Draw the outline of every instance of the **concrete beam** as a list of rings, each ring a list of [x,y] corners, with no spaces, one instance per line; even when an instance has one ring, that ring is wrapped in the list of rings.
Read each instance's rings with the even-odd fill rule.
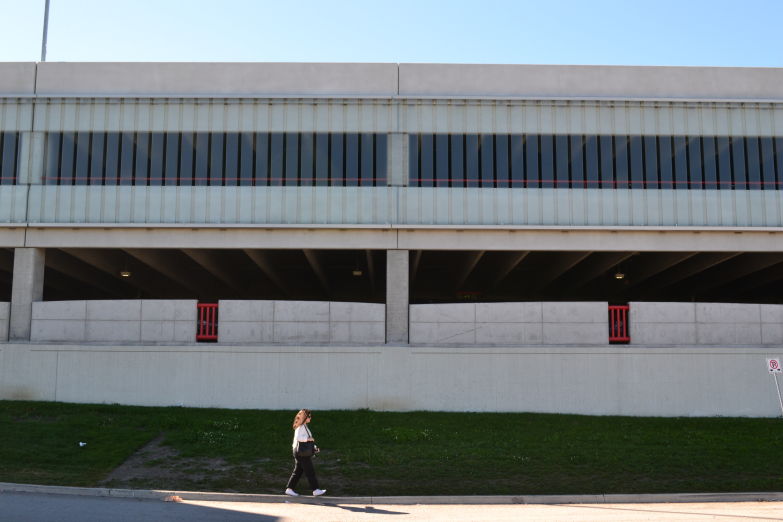
[[[459,290],[473,271],[484,255],[485,251],[478,251],[476,252],[469,252],[457,276],[454,287],[455,290]]]
[[[266,253],[262,251],[245,249],[244,252],[258,267],[264,274],[268,278],[281,290],[282,290],[287,297],[291,297],[294,293],[291,289],[290,286],[280,274]]]
[[[524,252],[513,253],[509,254],[504,262],[500,266],[496,274],[491,283],[491,288],[494,289],[529,255],[530,251],[522,251]]]
[[[326,296],[331,296],[331,291],[327,276],[320,262],[317,254],[314,250],[308,249],[304,249],[303,251],[308,263],[317,277]]]
[[[214,276],[235,290],[241,293],[246,292],[247,286],[246,282],[236,274],[226,269],[217,255],[208,250],[184,249],[181,251]]]
[[[186,289],[190,292],[192,296],[199,296],[205,294],[205,290],[203,286],[197,285],[195,281],[183,274],[183,268],[172,262],[164,253],[153,250],[125,249],[125,252],[151,268],[157,271]]]
[[[32,313],[32,302],[41,301],[43,297],[45,261],[45,250],[38,248],[17,248],[14,253],[14,261],[12,291],[9,330],[9,340],[30,340]]]

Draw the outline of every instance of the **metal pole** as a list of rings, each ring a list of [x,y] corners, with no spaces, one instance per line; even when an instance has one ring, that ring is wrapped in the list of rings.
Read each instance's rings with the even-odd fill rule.
[[[773,373],[774,378],[779,399],[780,407],[781,407],[781,411],[783,414],[783,400],[781,397],[780,387],[779,386],[777,377],[777,373]]]
[[[50,0],[45,0],[45,5],[44,20],[42,40],[41,57],[41,62],[45,62],[46,58],[47,39],[48,29],[49,7]]]

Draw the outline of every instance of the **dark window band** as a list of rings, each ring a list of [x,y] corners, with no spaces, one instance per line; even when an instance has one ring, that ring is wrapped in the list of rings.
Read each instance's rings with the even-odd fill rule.
[[[409,148],[410,186],[421,187],[601,188],[694,190],[699,189],[744,190],[780,190],[783,183],[783,138],[760,137],[578,135],[521,134],[419,134],[410,136]]]

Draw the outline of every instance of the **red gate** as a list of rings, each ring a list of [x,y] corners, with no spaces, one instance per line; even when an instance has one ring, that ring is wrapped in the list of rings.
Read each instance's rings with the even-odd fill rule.
[[[197,306],[198,315],[196,341],[217,341],[218,337],[218,303],[198,303]]]
[[[630,332],[628,327],[629,307],[628,305],[611,305],[608,307],[609,313],[609,343],[630,343]]]

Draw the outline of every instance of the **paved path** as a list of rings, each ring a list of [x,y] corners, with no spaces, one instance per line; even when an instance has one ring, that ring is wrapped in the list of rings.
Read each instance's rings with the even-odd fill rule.
[[[429,504],[397,505],[342,503],[339,498],[300,501],[248,502],[205,500],[186,500],[180,503],[162,501],[158,499],[140,499],[42,493],[0,492],[0,519],[4,522],[89,522],[174,521],[203,522],[290,521],[307,520],[330,521],[373,521],[442,520],[451,522],[472,520],[513,521],[547,521],[562,520],[571,522],[606,521],[687,521],[716,520],[720,521],[783,520],[783,502],[718,502],[696,503],[524,505],[519,504],[467,505],[454,504],[442,505]]]

